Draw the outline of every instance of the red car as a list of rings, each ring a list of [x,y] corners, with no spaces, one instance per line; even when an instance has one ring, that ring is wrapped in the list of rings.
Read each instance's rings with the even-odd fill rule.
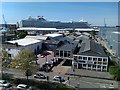
[[[38,54],[37,57],[45,58],[44,57],[46,56],[43,54]]]
[[[46,55],[50,55],[51,53],[47,51],[44,51],[43,54]]]

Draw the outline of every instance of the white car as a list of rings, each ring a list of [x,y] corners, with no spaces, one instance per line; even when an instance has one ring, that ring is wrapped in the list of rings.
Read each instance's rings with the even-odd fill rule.
[[[53,78],[53,80],[57,81],[64,82],[65,80],[63,77],[55,75]]]
[[[7,90],[12,90],[12,85],[8,82],[5,80],[0,80],[0,87],[5,87],[6,89]]]
[[[25,84],[19,84],[17,87],[18,90],[32,90],[32,87],[29,86]]]

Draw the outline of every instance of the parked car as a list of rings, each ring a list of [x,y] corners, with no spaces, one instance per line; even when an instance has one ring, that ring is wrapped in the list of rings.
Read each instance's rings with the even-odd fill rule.
[[[45,58],[44,57],[46,56],[43,54],[38,54],[37,57]]]
[[[17,86],[17,90],[32,90],[32,87],[29,86],[25,84],[20,84]]]
[[[47,77],[47,76],[41,73],[37,73],[32,77],[42,79],[46,79]]]
[[[8,82],[5,80],[0,80],[0,87],[5,87],[6,90],[12,90],[12,85]]]
[[[43,54],[46,55],[50,55],[51,53],[47,51],[44,51]]]
[[[39,67],[39,71],[46,71],[47,68],[46,65],[42,65],[44,66]]]
[[[55,75],[53,78],[53,80],[57,81],[64,82],[65,80],[63,77]]]

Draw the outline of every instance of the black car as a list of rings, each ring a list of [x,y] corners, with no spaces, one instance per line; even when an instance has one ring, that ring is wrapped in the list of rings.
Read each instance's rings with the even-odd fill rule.
[[[45,79],[47,78],[47,76],[43,74],[39,73],[38,73],[34,75],[34,78]]]

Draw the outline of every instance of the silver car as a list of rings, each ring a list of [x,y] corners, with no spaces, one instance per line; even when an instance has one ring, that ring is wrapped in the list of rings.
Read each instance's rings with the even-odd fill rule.
[[[20,84],[17,86],[17,90],[32,90],[32,87],[29,86],[25,84]]]

